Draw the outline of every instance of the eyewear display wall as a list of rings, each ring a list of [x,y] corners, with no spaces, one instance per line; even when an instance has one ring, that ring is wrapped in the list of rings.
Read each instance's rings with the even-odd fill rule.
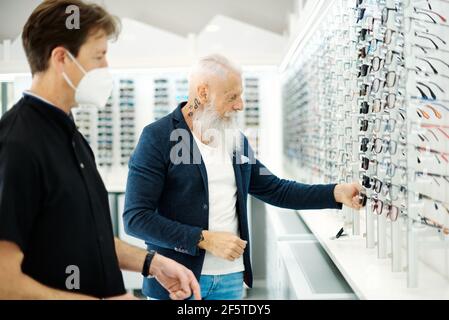
[[[173,107],[171,104],[169,93],[169,80],[164,78],[154,79],[154,117],[155,121],[159,120],[165,116],[170,112]]]
[[[376,247],[380,259],[392,258],[392,271],[401,272],[407,267],[409,288],[418,286],[418,247],[422,237],[436,239],[435,248],[442,247],[441,256],[448,253],[438,242],[446,243],[449,232],[449,132],[449,26],[449,0],[336,0],[318,28],[302,47],[302,51],[284,75],[283,90],[284,126],[284,155],[299,167],[307,170],[320,181],[333,182],[351,182],[358,179],[364,188],[359,202],[366,205],[366,241],[368,249]],[[345,220],[352,224],[354,236],[359,234],[360,213],[345,209]],[[407,248],[407,264],[403,265],[403,247]]]

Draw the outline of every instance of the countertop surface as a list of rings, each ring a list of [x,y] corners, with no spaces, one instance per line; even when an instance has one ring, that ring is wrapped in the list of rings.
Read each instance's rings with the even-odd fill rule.
[[[320,210],[316,211],[301,211],[300,215],[357,295],[361,299],[449,299],[449,280],[420,261],[418,268],[419,272],[419,283],[418,288],[407,288],[407,272],[392,272],[390,258],[378,259],[377,254],[377,248],[366,249],[366,241],[364,237],[351,235],[334,240],[332,238],[343,225],[342,214],[335,210]]]

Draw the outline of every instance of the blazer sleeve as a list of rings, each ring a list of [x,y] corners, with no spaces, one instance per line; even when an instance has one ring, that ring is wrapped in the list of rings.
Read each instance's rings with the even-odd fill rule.
[[[182,224],[176,221],[171,220],[159,214],[157,210],[158,203],[164,188],[164,184],[167,168],[161,146],[155,133],[150,127],[146,127],[143,132],[136,148],[129,162],[129,170],[125,200],[125,208],[123,216],[125,232],[132,236],[161,247],[171,249],[194,256],[199,255],[200,251],[197,245],[202,231],[199,227]]]

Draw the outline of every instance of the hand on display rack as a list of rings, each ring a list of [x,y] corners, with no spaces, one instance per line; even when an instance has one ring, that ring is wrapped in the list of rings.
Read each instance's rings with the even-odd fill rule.
[[[359,203],[359,194],[362,190],[362,186],[358,183],[350,183],[348,184],[339,184],[335,187],[334,191],[334,195],[336,202],[341,203],[346,206],[356,210],[360,210],[363,206]]]

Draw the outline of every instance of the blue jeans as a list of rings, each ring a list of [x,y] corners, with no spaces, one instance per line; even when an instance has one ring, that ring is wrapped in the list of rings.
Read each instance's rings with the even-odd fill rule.
[[[200,279],[201,295],[203,300],[243,300],[243,272],[234,273],[223,275],[201,275]],[[149,298],[149,300],[158,300],[153,298]],[[192,296],[191,300],[194,298]]]
[[[243,300],[243,272],[234,273],[223,275],[201,275],[200,279],[201,293],[203,300]]]

